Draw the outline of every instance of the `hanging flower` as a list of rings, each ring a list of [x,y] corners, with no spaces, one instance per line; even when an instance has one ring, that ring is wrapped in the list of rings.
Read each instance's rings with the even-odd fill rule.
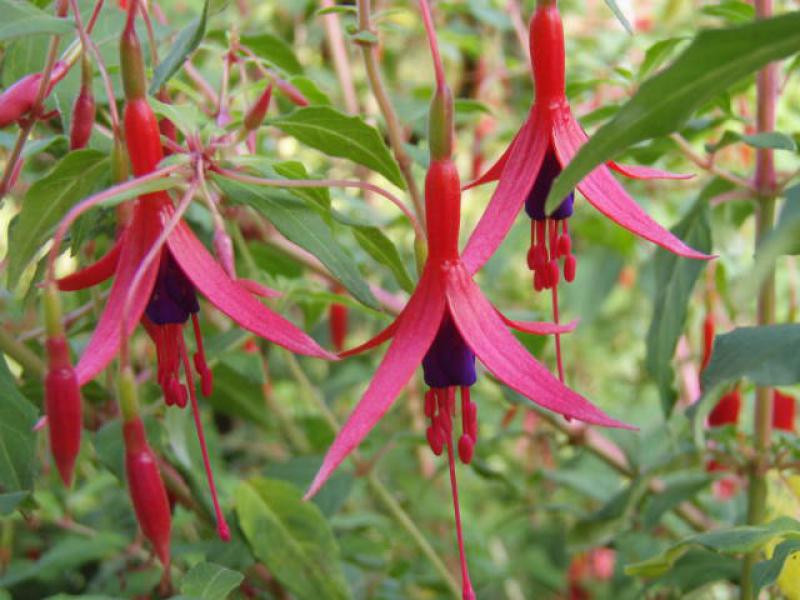
[[[500,314],[478,288],[458,251],[461,193],[458,171],[451,157],[452,135],[452,98],[448,88],[440,81],[431,112],[431,161],[426,179],[425,191],[428,255],[420,280],[406,307],[392,324],[371,340],[343,355],[353,355],[392,339],[392,343],[362,398],[335,439],[306,495],[313,496],[350,452],[355,449],[386,412],[419,366],[423,368],[424,378],[429,389],[425,396],[425,413],[429,421],[427,440],[436,456],[447,450],[461,564],[464,599],[474,599],[465,559],[456,481],[453,437],[457,392],[460,396],[461,432],[458,441],[458,455],[463,463],[470,464],[478,434],[477,405],[470,399],[470,387],[477,381],[476,358],[502,382],[542,407],[585,422],[615,427],[627,427],[608,416],[577,393],[563,385],[532,357],[508,330],[509,326],[528,333],[551,334],[572,329],[548,323],[523,323],[511,321]]]
[[[463,251],[463,262],[471,274],[477,271],[495,252],[507,234],[523,205],[531,223],[531,245],[526,264],[533,273],[533,286],[538,291],[550,288],[553,295],[554,317],[557,322],[557,286],[562,275],[567,282],[573,281],[577,267],[568,226],[574,207],[574,192],[570,193],[552,213],[545,214],[545,202],[554,180],[587,140],[587,136],[572,114],[565,93],[565,61],[563,27],[555,1],[540,3],[530,23],[530,50],[535,80],[536,101],[530,110],[528,118],[500,159],[481,177],[466,188],[497,180],[498,184],[489,204]],[[607,217],[641,238],[651,241],[678,255],[699,259],[711,258],[689,247],[651,218],[627,193],[611,174],[609,168],[635,179],[686,178],[653,168],[626,166],[610,161],[596,169],[578,184],[578,189],[591,205]]]

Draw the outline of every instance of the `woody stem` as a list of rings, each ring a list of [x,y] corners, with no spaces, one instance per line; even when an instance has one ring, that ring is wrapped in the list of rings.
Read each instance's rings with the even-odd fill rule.
[[[411,159],[404,147],[404,139],[401,126],[395,110],[390,100],[380,73],[378,62],[377,45],[370,41],[358,42],[361,47],[368,79],[373,93],[385,120],[390,143],[411,197],[417,217],[424,226],[425,219],[424,201],[412,173],[411,164]],[[372,25],[370,13],[370,6],[371,0],[357,0],[358,24],[361,32],[372,33]]]
[[[772,416],[771,391],[769,387],[757,386],[754,416],[754,452],[748,468],[749,480],[747,522],[752,525],[761,523],[765,519],[767,490],[765,477],[768,466]],[[776,178],[773,150],[769,148],[759,148],[756,153],[756,167],[754,181],[758,203],[756,215],[756,254],[764,239],[769,235],[774,225]],[[777,64],[768,65],[758,73],[756,94],[757,133],[765,133],[774,130],[777,96]],[[767,273],[762,282],[757,301],[757,325],[762,326],[775,323],[775,285],[774,262],[770,261],[766,266]],[[760,554],[756,552],[747,555],[743,563],[741,579],[741,599],[750,600],[755,597],[753,587],[753,567]],[[771,16],[773,12],[773,0],[755,0],[756,18],[761,19]]]

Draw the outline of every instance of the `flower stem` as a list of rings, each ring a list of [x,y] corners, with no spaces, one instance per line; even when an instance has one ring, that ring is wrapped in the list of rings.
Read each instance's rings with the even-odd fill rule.
[[[756,391],[753,434],[754,452],[748,468],[749,476],[747,523],[751,525],[759,524],[765,519],[767,490],[765,477],[768,466],[772,416],[771,391],[769,387],[757,386]],[[754,181],[759,204],[756,215],[756,252],[773,227],[775,214],[775,192],[776,178],[773,149],[761,148],[756,151],[756,167]],[[767,66],[758,73],[756,95],[757,134],[769,132],[774,129],[777,98],[777,65],[773,63]],[[757,325],[762,326],[775,323],[775,284],[774,263],[770,262],[765,267],[767,273],[762,282],[757,301]],[[741,599],[748,600],[754,599],[753,578],[753,567],[759,556],[758,551],[747,555],[743,562],[741,578]],[[770,17],[773,11],[773,0],[755,0],[756,19]]]
[[[424,201],[411,171],[411,159],[404,147],[404,138],[397,114],[390,100],[380,73],[378,62],[377,46],[373,42],[361,41],[360,45],[370,86],[386,123],[390,144],[406,184],[419,220],[424,226],[425,220]],[[370,0],[358,0],[358,24],[361,32],[372,33],[372,25],[370,11]]]
[[[39,357],[24,344],[18,340],[2,327],[0,327],[0,351],[6,354],[16,362],[20,364],[24,369],[37,376],[44,377],[46,370],[45,365]]]
[[[384,507],[412,539],[434,568],[457,600],[461,600],[461,589],[446,566],[410,516],[371,470],[365,476],[370,490]],[[300,385],[306,392],[306,397],[310,398],[334,432],[338,433],[341,427],[336,417],[319,393],[304,373],[295,355],[288,351],[283,353],[289,369]],[[356,462],[361,462],[357,451],[353,451],[351,455]]]

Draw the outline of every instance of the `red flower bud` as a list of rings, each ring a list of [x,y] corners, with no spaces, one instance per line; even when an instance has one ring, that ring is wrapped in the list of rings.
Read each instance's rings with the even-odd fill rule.
[[[159,131],[161,135],[173,142],[177,142],[177,129],[172,121],[166,118],[162,118],[158,120]],[[172,104],[171,99],[166,89],[162,87],[156,95],[159,101],[165,104]],[[163,152],[166,157],[173,153],[167,147],[163,147]]]
[[[795,421],[796,401],[795,397],[789,394],[785,394],[776,389],[773,392],[773,401],[772,424],[773,429],[781,430],[791,432],[795,432]]]
[[[278,88],[291,102],[297,106],[304,107],[309,105],[309,101],[300,90],[290,83],[278,77],[273,77],[274,83]]]
[[[128,153],[133,169],[134,176],[139,176],[150,173],[155,170],[158,164],[163,159],[163,151],[161,146],[159,126],[155,115],[145,97],[131,99],[126,103],[124,115],[125,134]]]
[[[719,401],[709,415],[708,420],[709,427],[717,427],[729,424],[737,424],[741,407],[741,396],[738,387],[721,397]]]
[[[712,353],[715,331],[715,325],[713,315],[710,313],[706,315],[703,325],[703,353],[700,371],[704,371],[710,361]]]
[[[270,83],[247,113],[243,122],[244,126],[247,131],[254,131],[261,125],[266,115],[272,95],[273,85]]]
[[[341,352],[344,348],[348,325],[348,308],[344,305],[338,303],[334,303],[330,305],[329,316],[330,333],[332,344],[336,352]],[[333,288],[334,293],[339,294],[344,293],[344,288],[337,283]]]
[[[5,90],[0,96],[0,128],[7,126],[18,121],[26,115],[33,107],[43,73],[34,73],[23,77]],[[53,88],[67,73],[67,68],[64,62],[57,62],[52,69],[50,83],[46,92],[45,97],[51,92]]]
[[[82,83],[79,93],[74,102],[70,135],[70,149],[73,150],[82,148],[86,146],[90,138],[95,121],[96,109],[95,99],[93,94],[91,76],[91,68],[87,59],[84,58],[82,68]]]
[[[147,442],[143,422],[136,416],[124,423],[126,470],[130,493],[137,519],[142,531],[152,544],[156,554],[164,567],[168,568],[170,561],[171,516],[168,496],[160,473],[155,455]]]
[[[49,366],[45,381],[45,408],[48,419],[48,426],[51,451],[58,470],[65,485],[71,486],[75,462],[80,446],[82,423],[82,410],[80,392],[76,376],[70,361],[68,343],[62,335],[48,340],[46,344],[49,358]]]

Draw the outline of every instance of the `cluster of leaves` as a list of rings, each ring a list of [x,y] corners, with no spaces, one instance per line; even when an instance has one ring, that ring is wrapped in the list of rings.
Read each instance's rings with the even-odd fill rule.
[[[733,590],[744,553],[770,548],[756,568],[756,586],[771,586],[797,550],[800,524],[789,518],[745,528],[745,494],[721,503],[712,492],[716,475],[705,470],[709,447],[747,455],[750,426],[708,433],[704,418],[730,385],[796,386],[800,380],[793,263],[800,226],[797,141],[800,137],[800,13],[755,25],[750,4],[725,0],[696,12],[685,2],[660,3],[623,31],[607,8],[562,4],[568,31],[568,94],[584,127],[598,131],[557,183],[567,189],[600,162],[621,153],[633,161],[700,173],[688,184],[631,187],[637,199],[692,246],[719,254],[715,269],[648,248],[582,205],[571,222],[580,260],[578,279],[562,293],[564,315],[581,319],[579,330],[564,339],[569,384],[642,431],[582,435],[553,417],[506,419],[520,398],[483,377],[472,393],[480,406],[482,440],[461,482],[467,546],[478,597],[568,597],[590,587],[594,598],[638,598],[650,594]],[[229,544],[215,540],[200,455],[188,413],[164,407],[152,377],[142,383],[148,432],[175,501],[173,593],[185,598],[421,598],[453,595],[452,578],[419,550],[419,532],[448,568],[456,560],[445,466],[428,453],[421,421],[421,388],[416,383],[365,444],[356,468],[336,475],[311,503],[300,499],[343,417],[373,373],[375,356],[325,365],[260,343],[209,313],[204,331],[216,388],[203,409],[225,510],[236,524]],[[162,575],[141,542],[125,488],[120,427],[112,378],[100,378],[84,388],[89,443],[83,445],[75,488],[64,491],[47,459],[45,436],[33,431],[44,395],[36,357],[44,355],[36,303],[42,255],[57,222],[81,199],[111,184],[109,116],[101,79],[94,80],[100,115],[88,149],[69,152],[65,134],[81,77],[72,71],[47,101],[60,115],[35,126],[17,186],[0,204],[0,341],[7,358],[0,357],[0,597],[135,597],[153,594]],[[224,59],[235,42],[252,50],[252,58],[229,72],[230,129],[235,129],[265,83],[251,73],[270,72],[300,90],[310,104],[299,108],[280,95],[256,138],[256,153],[225,158],[269,178],[366,177],[402,196],[409,192],[360,59],[363,47],[380,41],[380,67],[407,139],[411,175],[420,182],[427,164],[425,119],[433,81],[416,7],[408,1],[384,5],[373,15],[376,31],[360,31],[355,8],[346,4],[321,9],[311,1],[221,3],[196,1],[163,7],[168,25],[154,25],[161,62],[148,67],[153,92],[166,84],[174,104],[150,101],[158,114],[171,120],[186,138],[209,139],[221,131],[214,106],[197,81],[220,93]],[[385,313],[413,288],[416,272],[414,232],[398,212],[376,198],[337,189],[264,188],[216,175],[212,182],[223,196],[239,274],[284,291],[278,305],[318,339],[328,340],[328,310],[333,303],[349,307],[351,340],[359,340],[388,322]],[[526,61],[503,1],[437,2],[444,59],[456,89],[457,157],[462,171],[493,158],[517,131],[533,96]],[[0,0],[3,88],[43,66],[51,34],[69,44],[75,29],[41,3]],[[490,283],[492,298],[522,318],[547,318],[548,299],[533,297],[524,263],[527,224],[521,222],[479,276]],[[753,192],[748,186],[756,149],[775,149],[783,206],[774,229],[752,261]],[[114,205],[144,191],[141,187],[82,218],[71,232],[64,267],[105,252],[115,237]],[[783,58],[778,132],[753,134],[754,73],[768,62]],[[125,14],[109,2],[92,34],[120,97],[118,40]],[[335,14],[345,34],[359,115],[349,114],[322,19]],[[104,295],[85,291],[69,296],[70,341],[78,353],[92,331]],[[778,325],[753,328],[753,298],[769,266],[778,261]],[[700,330],[711,295],[726,325],[699,384]],[[613,573],[578,575],[576,560],[603,546],[617,555]],[[772,498],[787,490],[788,502],[774,504],[770,517],[797,517],[800,504],[791,487],[772,477]],[[194,230],[211,240],[212,216],[199,202],[187,214]],[[464,201],[467,233],[485,205],[486,192],[470,192]],[[772,456],[796,465],[794,437],[778,437]],[[549,365],[554,357],[549,341],[525,337],[523,342]],[[145,339],[133,349],[140,367],[154,363]],[[17,134],[13,127],[0,131],[0,146],[9,156]],[[85,15],[95,4],[80,0]]]

